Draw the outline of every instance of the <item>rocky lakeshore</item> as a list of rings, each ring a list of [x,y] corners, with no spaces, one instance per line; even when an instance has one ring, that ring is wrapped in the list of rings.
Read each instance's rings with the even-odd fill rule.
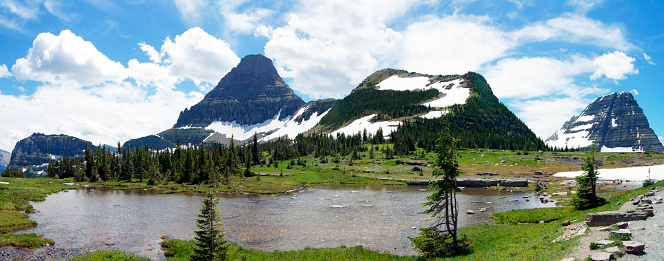
[[[76,256],[80,256],[95,251],[93,250],[74,248],[71,249],[67,248],[45,247],[33,249],[27,249],[11,247],[2,247],[0,250],[0,261],[17,261],[50,260],[68,260]]]

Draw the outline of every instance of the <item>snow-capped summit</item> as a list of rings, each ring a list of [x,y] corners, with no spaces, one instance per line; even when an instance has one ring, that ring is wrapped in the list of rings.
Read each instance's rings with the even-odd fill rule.
[[[588,148],[593,145],[595,150],[603,152],[663,152],[664,148],[651,128],[645,115],[632,95],[626,91],[621,93],[614,93],[597,98],[578,116],[574,116],[544,142],[549,146],[560,148]]]

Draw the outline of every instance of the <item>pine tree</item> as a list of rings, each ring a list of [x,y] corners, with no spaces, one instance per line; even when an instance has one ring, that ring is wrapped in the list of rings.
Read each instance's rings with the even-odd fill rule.
[[[596,182],[598,178],[597,166],[595,163],[594,152],[594,148],[591,147],[589,154],[585,159],[585,163],[582,167],[584,174],[576,177],[577,184],[577,191],[576,196],[571,200],[571,204],[576,208],[580,210],[594,208],[603,205],[607,203],[606,199],[596,196]]]
[[[440,169],[433,171],[433,177],[443,177],[432,184],[431,187],[439,190],[426,198],[429,200],[422,205],[428,208],[422,214],[430,214],[435,220],[433,224],[428,228],[420,228],[420,236],[413,238],[408,237],[417,250],[423,254],[427,258],[433,257],[448,256],[455,255],[469,248],[470,244],[468,240],[464,238],[459,238],[457,229],[458,215],[458,206],[455,194],[461,190],[456,185],[457,177],[461,175],[456,157],[456,148],[458,140],[450,136],[449,132],[445,131],[437,140],[437,157],[436,164]]]
[[[220,227],[221,227],[221,220],[216,208],[218,203],[218,199],[214,197],[214,193],[208,192],[207,197],[203,202],[201,209],[201,214],[198,215],[199,219],[196,220],[197,226],[199,230],[195,231],[196,237],[195,236],[196,244],[194,253],[190,258],[190,260],[204,261],[213,260],[227,260],[227,244],[224,238],[224,234]]]

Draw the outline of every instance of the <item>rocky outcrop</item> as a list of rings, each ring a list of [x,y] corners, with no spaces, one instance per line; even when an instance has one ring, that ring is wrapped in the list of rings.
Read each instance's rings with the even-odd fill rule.
[[[597,98],[578,116],[573,117],[562,126],[563,127],[546,140],[547,145],[560,148],[588,148],[593,145],[596,151],[609,152],[630,152],[635,151],[658,152],[664,152],[664,148],[652,129],[650,128],[648,120],[632,95],[626,92],[615,93]]]
[[[249,125],[261,123],[273,118],[278,115],[280,120],[292,115],[299,108],[306,103],[292,91],[278,74],[270,59],[262,55],[248,55],[241,60],[239,64],[223,77],[215,88],[206,95],[204,99],[197,104],[181,112],[174,128],[185,127],[205,127],[216,121],[223,122],[234,122],[241,125]]]
[[[489,187],[494,186],[517,187],[528,187],[528,180],[509,180],[499,179],[501,180],[495,179],[463,179],[461,180],[457,180],[456,185],[459,187]],[[408,182],[408,185],[428,185],[436,181],[434,180],[422,180],[424,181]]]
[[[606,226],[618,223],[619,222],[623,222],[639,220],[645,220],[650,214],[646,212],[638,211],[629,211],[625,212],[619,211],[604,211],[606,212],[591,213],[587,214],[586,219],[587,225],[592,227],[597,226]]]

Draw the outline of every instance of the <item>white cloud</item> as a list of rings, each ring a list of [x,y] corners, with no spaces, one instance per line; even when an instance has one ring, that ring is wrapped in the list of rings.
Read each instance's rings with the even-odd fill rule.
[[[496,65],[487,67],[483,72],[497,97],[502,98],[512,98],[527,99],[537,97],[564,94],[570,96],[578,96],[581,88],[574,83],[574,77],[582,73],[591,72],[593,68],[591,59],[576,57],[563,61],[548,57],[527,57],[518,59],[510,58],[502,59]]]
[[[225,41],[216,38],[210,35],[200,28],[196,27],[188,30],[182,34],[175,37],[174,40],[167,38],[161,48],[161,57],[168,57],[162,62],[168,66],[170,75],[184,79],[192,79],[197,85],[202,81],[212,83],[216,83],[232,68],[239,63],[240,59]]]
[[[575,8],[576,8],[577,13],[585,14],[587,13],[597,5],[598,5],[604,2],[604,0],[568,0],[567,4]]]
[[[664,142],[664,137],[662,136],[657,137],[659,138],[660,142]]]
[[[243,13],[228,12],[224,15],[225,21],[227,25],[231,30],[240,32],[245,33],[253,32],[258,26],[260,21],[264,18],[273,14],[272,10],[260,8],[256,8]]]
[[[0,8],[4,9],[5,11],[14,15],[23,20],[38,20],[38,16],[40,1],[21,1],[7,0],[3,0],[0,4]]]
[[[128,71],[118,62],[114,62],[97,50],[93,44],[67,30],[63,30],[58,36],[48,33],[42,33],[37,36],[26,57],[18,59],[12,68],[15,77],[20,80],[30,80],[54,83],[78,84],[84,86],[94,85],[109,81],[119,82],[126,78]]]
[[[120,84],[106,83],[98,87],[86,89],[64,87],[59,85],[48,85],[40,86],[36,92],[29,96],[22,96],[0,95],[0,109],[3,113],[3,119],[0,123],[0,129],[6,130],[7,135],[0,135],[0,148],[11,150],[17,141],[26,137],[35,132],[40,132],[50,134],[65,134],[75,136],[92,142],[96,144],[101,143],[115,146],[118,141],[124,142],[130,139],[156,133],[172,126],[175,122],[181,110],[196,103],[202,99],[202,94],[196,93],[189,95],[163,87],[150,92],[126,82]]]
[[[646,62],[651,65],[656,65],[650,56],[645,53],[643,53],[643,57]]]
[[[412,24],[403,32],[403,50],[400,50],[399,63],[406,70],[432,74],[462,74],[468,71],[476,71],[484,64],[505,56],[508,49],[515,47],[514,43],[507,39],[504,32],[489,25],[488,19],[484,17],[454,15],[443,18],[433,17],[425,21]]]
[[[527,26],[520,30],[512,34],[513,39],[521,44],[551,40],[563,41],[563,42],[583,44],[615,49],[625,51],[638,48],[627,40],[623,32],[619,27],[614,25],[610,26],[603,23],[578,14],[565,14],[563,15],[546,21]]]
[[[45,0],[43,4],[47,11],[57,17],[65,21],[70,21],[76,15],[66,13],[62,10],[64,5],[60,2],[56,0]]]
[[[162,60],[161,54],[153,47],[147,44],[143,43],[140,43],[138,44],[141,50],[147,54],[150,59],[153,63],[161,63],[161,58]]]
[[[568,97],[566,98],[549,98],[518,101],[510,104],[510,106],[517,108],[516,114],[537,135],[542,139],[546,139],[551,135],[573,116],[579,115],[579,111],[586,107],[589,101],[575,97]]]
[[[635,89],[631,90],[633,91],[629,91],[635,95],[639,95],[639,92]]]
[[[208,5],[207,1],[203,0],[174,0],[175,4],[183,19],[189,26],[198,26],[200,23],[203,9]]]
[[[638,69],[635,69],[633,63],[636,59],[626,55],[625,53],[618,51],[613,52],[605,54],[595,59],[594,64],[597,68],[590,78],[594,80],[604,76],[610,79],[617,80],[622,80],[627,78],[626,75],[629,74],[638,74]]]
[[[281,76],[292,79],[292,88],[312,98],[331,97],[339,98],[346,94],[363,79],[378,68],[379,64],[387,64],[395,52],[394,43],[400,39],[400,34],[386,26],[386,22],[405,13],[414,2],[400,0],[386,1],[370,1],[358,2],[349,0],[330,2],[304,1],[298,13],[287,14],[287,25],[276,28],[261,25],[256,33],[269,39],[264,51],[267,56],[273,59]]]
[[[5,64],[1,64],[3,65],[0,65],[0,78],[11,77],[12,74],[9,72],[8,68]]]

